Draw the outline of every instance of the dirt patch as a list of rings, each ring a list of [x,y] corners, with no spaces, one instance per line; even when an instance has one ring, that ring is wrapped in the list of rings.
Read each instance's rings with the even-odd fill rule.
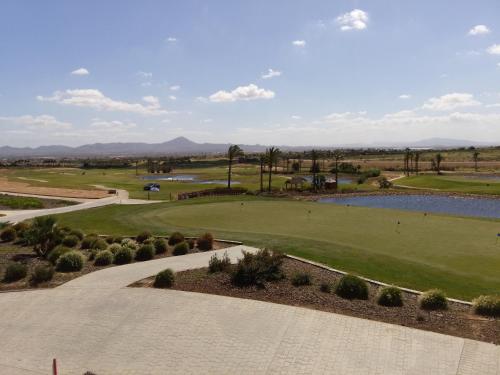
[[[365,301],[361,300],[347,300],[339,297],[333,293],[320,292],[321,283],[333,284],[342,276],[337,273],[295,260],[285,259],[283,266],[286,278],[282,280],[266,283],[264,288],[250,287],[242,288],[234,286],[230,280],[230,276],[226,273],[209,274],[206,268],[181,272],[177,273],[174,289],[185,291],[205,293],[257,300],[302,307],[394,324],[498,344],[500,344],[500,320],[481,317],[471,313],[469,306],[457,303],[451,303],[448,311],[428,312],[418,309],[417,298],[414,294],[403,292],[404,307],[384,307],[377,304],[375,300],[379,287],[373,284],[369,284],[369,299]],[[290,281],[292,275],[298,272],[308,272],[312,277],[312,285],[308,286],[294,287]],[[147,278],[132,285],[141,287],[151,287],[155,278]]]

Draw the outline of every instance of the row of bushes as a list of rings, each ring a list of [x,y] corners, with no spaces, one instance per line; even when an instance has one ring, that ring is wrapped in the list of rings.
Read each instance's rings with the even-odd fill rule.
[[[35,285],[42,282],[46,282],[51,280],[54,274],[54,267],[50,265],[45,265],[42,264],[35,266],[30,276],[30,283]],[[20,280],[26,277],[28,273],[28,268],[25,264],[19,263],[11,263],[6,268],[4,276],[3,281],[8,282],[12,282]]]

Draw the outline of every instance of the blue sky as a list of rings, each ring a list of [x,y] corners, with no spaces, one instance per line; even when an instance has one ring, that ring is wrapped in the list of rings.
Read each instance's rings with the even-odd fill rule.
[[[0,145],[35,146],[45,144],[79,145],[84,143],[126,141],[160,142],[182,135],[196,141],[301,145],[334,145],[356,143],[406,142],[433,137],[457,138],[500,143],[500,1],[395,1],[347,1],[122,1],[18,1],[5,0],[0,6]]]

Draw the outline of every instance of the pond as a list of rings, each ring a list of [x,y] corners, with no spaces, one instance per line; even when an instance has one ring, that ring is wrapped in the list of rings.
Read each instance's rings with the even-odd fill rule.
[[[339,185],[351,184],[355,182],[356,181],[351,178],[345,177],[339,177]],[[306,182],[312,183],[313,179],[313,176],[302,176],[308,181]],[[334,178],[334,176],[325,176],[328,178]]]
[[[183,182],[190,182],[200,184],[206,184],[211,185],[209,184],[220,185],[227,185],[227,180],[198,180],[198,176],[194,175],[165,175],[160,174],[156,175],[152,175],[140,177],[144,180],[164,181]],[[241,182],[232,180],[231,184],[237,185]]]
[[[361,206],[377,208],[384,208],[448,214],[463,216],[468,216],[492,218],[500,218],[500,199],[463,197],[454,196],[432,195],[372,195],[370,196],[355,196],[349,197],[327,198],[320,199],[319,202],[324,203],[331,203],[343,205]]]

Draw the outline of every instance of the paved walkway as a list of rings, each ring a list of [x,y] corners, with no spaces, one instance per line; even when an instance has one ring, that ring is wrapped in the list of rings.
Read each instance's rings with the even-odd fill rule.
[[[81,374],[88,369],[98,374],[321,374],[394,374],[499,375],[500,347],[483,343],[392,325],[307,309],[242,299],[177,291],[142,288],[124,288],[130,283],[169,267],[177,271],[206,265],[212,253],[200,253],[105,269],[74,280],[56,289],[0,294],[0,334],[0,374],[49,374],[52,358],[58,358],[60,374]],[[226,250],[234,260],[245,247],[237,246]]]

